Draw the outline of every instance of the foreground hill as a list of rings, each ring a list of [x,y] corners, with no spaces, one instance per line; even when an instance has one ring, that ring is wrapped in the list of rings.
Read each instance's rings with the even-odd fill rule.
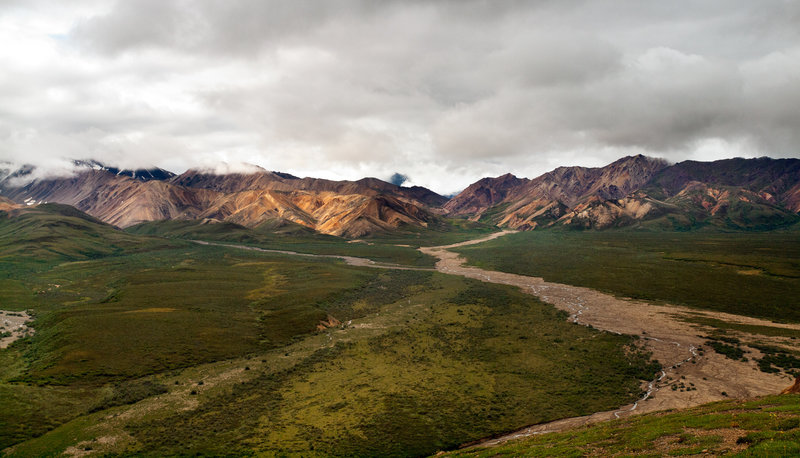
[[[503,227],[526,230],[542,227],[563,226],[579,228],[604,228],[642,224],[671,229],[682,229],[707,225],[732,229],[768,229],[790,225],[800,221],[800,159],[732,159],[705,163],[693,161],[670,165],[663,161],[639,155],[623,158],[607,166],[598,168],[562,167],[532,180],[507,175],[479,180],[443,206],[448,214],[489,221]]]
[[[554,433],[529,437],[488,448],[480,447],[452,452],[446,456],[492,457],[512,456],[519,457],[558,456],[629,456],[643,454],[649,456],[715,456],[731,454],[738,456],[798,456],[800,452],[800,396],[795,394],[769,397],[753,400],[724,401],[670,413],[658,413],[629,417],[622,420]]]
[[[426,206],[440,204],[446,199],[424,188],[403,188],[375,179],[339,182],[307,178],[301,179],[284,174],[262,171],[245,174],[216,175],[208,172],[190,171],[178,176],[165,172],[147,172],[150,179],[144,179],[145,171],[126,172],[92,163],[81,163],[78,173],[71,177],[36,180],[20,185],[10,179],[0,183],[3,195],[19,204],[54,202],[71,205],[109,224],[125,227],[148,221],[171,220],[200,220],[227,221],[251,227],[282,220],[302,225],[322,233],[341,236],[358,237],[374,232],[394,230],[401,226],[424,227],[436,216]]]

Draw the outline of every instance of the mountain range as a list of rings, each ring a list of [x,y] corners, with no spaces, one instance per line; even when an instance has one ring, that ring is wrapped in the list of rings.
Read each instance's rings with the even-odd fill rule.
[[[464,218],[511,229],[526,230],[550,227],[597,229],[630,226],[645,226],[668,229],[687,229],[708,226],[730,229],[760,230],[786,226],[800,222],[800,159],[730,159],[711,162],[686,161],[675,164],[640,155],[625,157],[601,168],[561,167],[533,179],[518,178],[510,174],[478,180],[450,200],[423,187],[402,187],[374,178],[346,181],[305,178],[254,168],[245,173],[220,174],[209,170],[191,169],[179,175],[160,169],[126,170],[105,166],[95,161],[76,162],[76,173],[70,177],[24,180],[33,168],[22,168],[0,180],[0,211],[12,212],[20,208],[46,202],[70,205],[106,223],[124,228],[148,221],[177,220],[225,221],[253,228],[265,224],[296,224],[326,234],[355,238],[378,232],[424,227],[444,217]]]

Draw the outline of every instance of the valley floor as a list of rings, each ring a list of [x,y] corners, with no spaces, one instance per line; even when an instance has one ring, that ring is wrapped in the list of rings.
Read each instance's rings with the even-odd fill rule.
[[[449,249],[485,242],[511,232],[507,231],[479,239],[445,246],[420,248],[421,252],[439,258],[435,268],[441,272],[498,284],[515,286],[569,313],[571,321],[605,331],[639,336],[642,347],[652,352],[665,369],[645,389],[648,393],[637,403],[583,417],[570,418],[532,426],[502,436],[481,441],[479,446],[491,446],[522,437],[563,430],[586,424],[623,417],[631,414],[690,407],[728,398],[748,398],[778,393],[791,384],[792,376],[760,371],[755,359],[765,355],[751,346],[748,361],[731,359],[708,348],[708,334],[713,334],[716,329],[698,324],[698,318],[769,330],[768,334],[736,333],[739,338],[756,341],[758,346],[776,347],[792,351],[797,349],[795,334],[800,331],[800,324],[782,324],[755,318],[717,312],[704,311],[671,305],[656,305],[640,301],[619,298],[587,288],[548,282],[540,278],[488,270],[465,265],[466,260]]]
[[[386,452],[417,455],[455,446],[453,438],[476,437],[547,419],[570,417],[475,442],[482,448],[515,439],[643,413],[694,406],[728,398],[747,398],[778,393],[792,382],[788,373],[761,371],[757,361],[776,349],[796,352],[800,324],[779,324],[755,318],[619,298],[592,289],[548,282],[536,277],[493,271],[469,266],[451,249],[504,236],[506,231],[463,243],[419,249],[437,258],[436,273],[403,271],[406,267],[353,258],[343,259],[354,266],[382,268],[381,274],[408,276],[373,280],[374,286],[331,301],[332,306],[374,307],[340,324],[330,318],[318,333],[288,338],[286,344],[270,349],[241,351],[242,356],[158,372],[157,379],[163,389],[134,402],[120,401],[75,417],[43,435],[4,450],[11,455],[27,456],[64,451],[73,457],[93,453],[140,453],[144,454],[265,452],[378,454]],[[264,253],[281,259],[231,258],[231,266],[249,273],[254,265],[265,270],[255,275],[246,298],[272,302],[292,288],[291,279],[314,267],[312,281],[296,285],[299,289],[342,274],[340,264],[297,266],[296,255],[281,251]],[[639,388],[648,394],[635,403],[606,410],[635,396],[637,376],[611,361],[647,366],[640,360],[620,358],[627,337],[615,334],[637,335],[636,345],[662,363],[663,371]],[[711,347],[723,337],[748,353],[746,358],[732,359]],[[207,246],[203,249],[253,256],[266,250],[245,246]],[[592,329],[566,324],[561,313],[511,288],[480,284],[472,280],[516,287],[568,313],[568,320]],[[203,266],[185,260],[169,272],[182,278]],[[366,278],[377,270],[346,267],[344,274]],[[530,411],[511,412],[521,402],[530,402]],[[404,293],[387,298],[389,290],[399,285]],[[715,323],[724,323],[728,328],[721,338]],[[265,309],[260,320],[268,320],[273,309]],[[277,275],[292,266],[292,275]],[[571,379],[576,386],[558,386]],[[242,449],[227,448],[224,440]],[[620,385],[631,382],[630,391]]]

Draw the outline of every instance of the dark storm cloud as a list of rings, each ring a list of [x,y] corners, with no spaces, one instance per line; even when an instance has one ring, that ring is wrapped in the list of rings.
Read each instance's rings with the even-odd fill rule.
[[[10,64],[0,79],[0,137],[8,139],[0,149],[0,160],[25,155],[46,159],[60,155],[103,154],[118,162],[147,161],[180,169],[201,161],[253,162],[268,168],[332,177],[387,176],[404,166],[417,183],[450,193],[481,176],[511,172],[530,176],[563,164],[601,165],[628,153],[644,153],[673,159],[711,159],[741,155],[797,156],[800,131],[800,2],[724,0],[698,2],[584,1],[250,1],[152,0],[107,2],[84,0],[76,12],[52,2],[17,3],[0,11],[0,31],[19,39],[20,23],[47,29],[47,19],[54,24],[47,42],[30,35],[30,51],[4,56]]]
[[[398,186],[402,186],[403,184],[409,180],[409,176],[396,172],[389,178],[389,182]]]

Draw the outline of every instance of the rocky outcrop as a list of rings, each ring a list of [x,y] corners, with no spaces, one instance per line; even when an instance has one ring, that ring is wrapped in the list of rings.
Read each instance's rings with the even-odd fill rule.
[[[781,392],[780,394],[800,394],[800,376],[798,376],[795,380],[794,384],[792,386],[788,387]]]

